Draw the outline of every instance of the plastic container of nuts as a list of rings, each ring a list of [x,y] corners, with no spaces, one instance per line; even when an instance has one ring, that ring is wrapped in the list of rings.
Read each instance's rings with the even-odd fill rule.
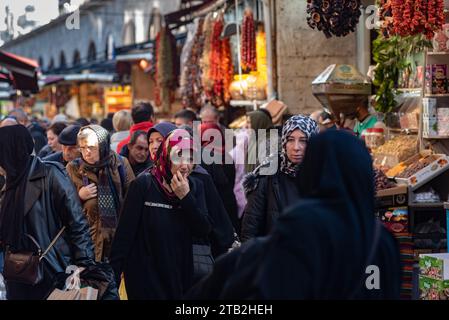
[[[374,149],[379,147],[385,143],[385,139],[384,130],[383,128],[369,128],[365,130],[364,136],[365,142],[368,148],[373,149]]]

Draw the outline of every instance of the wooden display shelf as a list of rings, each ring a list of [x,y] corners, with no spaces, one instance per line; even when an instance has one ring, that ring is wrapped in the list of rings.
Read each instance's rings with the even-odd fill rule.
[[[445,93],[447,94],[425,94],[424,96],[427,98],[432,98],[445,97],[449,97],[449,93]]]
[[[449,52],[427,52],[427,55],[432,56],[448,55],[449,55]]]
[[[423,139],[432,140],[449,140],[449,136],[423,136]]]
[[[233,106],[254,106],[254,104],[259,105],[261,105],[267,102],[268,101],[262,100],[230,100],[230,105]]]
[[[409,207],[416,208],[444,208],[444,202],[430,202],[428,203],[413,203],[409,204]]]

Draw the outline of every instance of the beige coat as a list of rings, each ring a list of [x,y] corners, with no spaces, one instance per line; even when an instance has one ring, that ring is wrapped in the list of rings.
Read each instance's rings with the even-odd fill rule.
[[[98,202],[97,197],[86,201],[81,201],[83,205],[83,210],[89,222],[91,235],[95,248],[96,261],[104,261],[104,259],[109,257],[111,244],[115,233],[115,229],[102,228],[98,207]],[[119,194],[120,204],[122,204],[127,191],[130,184],[135,178],[133,171],[127,159],[123,158],[125,178],[123,182],[123,189],[118,168],[118,167],[122,165],[118,158],[118,154],[114,154],[111,164],[112,179]],[[82,164],[78,165],[76,161],[72,161],[67,166],[67,172],[76,187],[78,191],[83,187],[83,176],[85,176],[89,179],[89,183],[93,183],[98,184],[98,177],[95,173],[85,170]]]

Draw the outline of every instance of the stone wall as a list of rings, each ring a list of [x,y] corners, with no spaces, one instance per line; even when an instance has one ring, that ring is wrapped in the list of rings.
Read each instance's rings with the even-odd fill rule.
[[[356,64],[356,38],[355,33],[343,38],[335,38],[327,39],[322,32],[312,29],[307,25],[306,16],[306,8],[307,2],[303,0],[274,0],[276,20],[275,24],[277,72],[277,89],[280,99],[288,105],[290,113],[310,113],[322,106],[311,93],[311,83],[329,64],[341,63]]]

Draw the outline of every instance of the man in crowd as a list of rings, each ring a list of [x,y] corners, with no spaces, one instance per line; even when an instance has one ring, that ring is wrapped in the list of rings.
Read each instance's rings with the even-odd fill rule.
[[[149,156],[149,149],[147,137],[147,133],[144,131],[137,131],[132,134],[129,144],[128,142],[127,148],[123,148],[121,155],[127,158],[136,177],[142,172],[151,167],[152,163]]]
[[[119,143],[117,148],[117,152],[120,153],[122,152],[122,148],[126,147],[130,140],[133,133],[140,130],[147,133],[153,126],[154,122],[154,112],[153,108],[151,104],[147,102],[142,102],[133,107],[131,111],[131,114],[134,124],[130,129],[130,135]]]
[[[175,124],[178,128],[182,126],[182,125],[186,125],[192,128],[193,128],[193,121],[197,120],[196,114],[192,111],[187,109],[185,109],[178,112],[174,115]]]
[[[35,146],[34,148],[37,155],[41,149],[47,144],[47,140],[45,130],[36,123],[31,122],[23,108],[17,108],[12,110],[9,114],[9,116],[15,118],[18,123],[26,127],[29,131],[34,141]]]
[[[207,105],[202,108],[200,112],[200,116],[202,124],[219,124],[220,115],[217,109],[211,105]]]
[[[57,152],[48,156],[43,159],[46,161],[53,161],[61,163],[64,167],[70,162],[80,157],[80,153],[77,144],[77,136],[81,128],[82,127],[76,124],[75,125],[71,125],[65,128],[60,134],[58,138],[59,142],[62,146],[62,152]]]

